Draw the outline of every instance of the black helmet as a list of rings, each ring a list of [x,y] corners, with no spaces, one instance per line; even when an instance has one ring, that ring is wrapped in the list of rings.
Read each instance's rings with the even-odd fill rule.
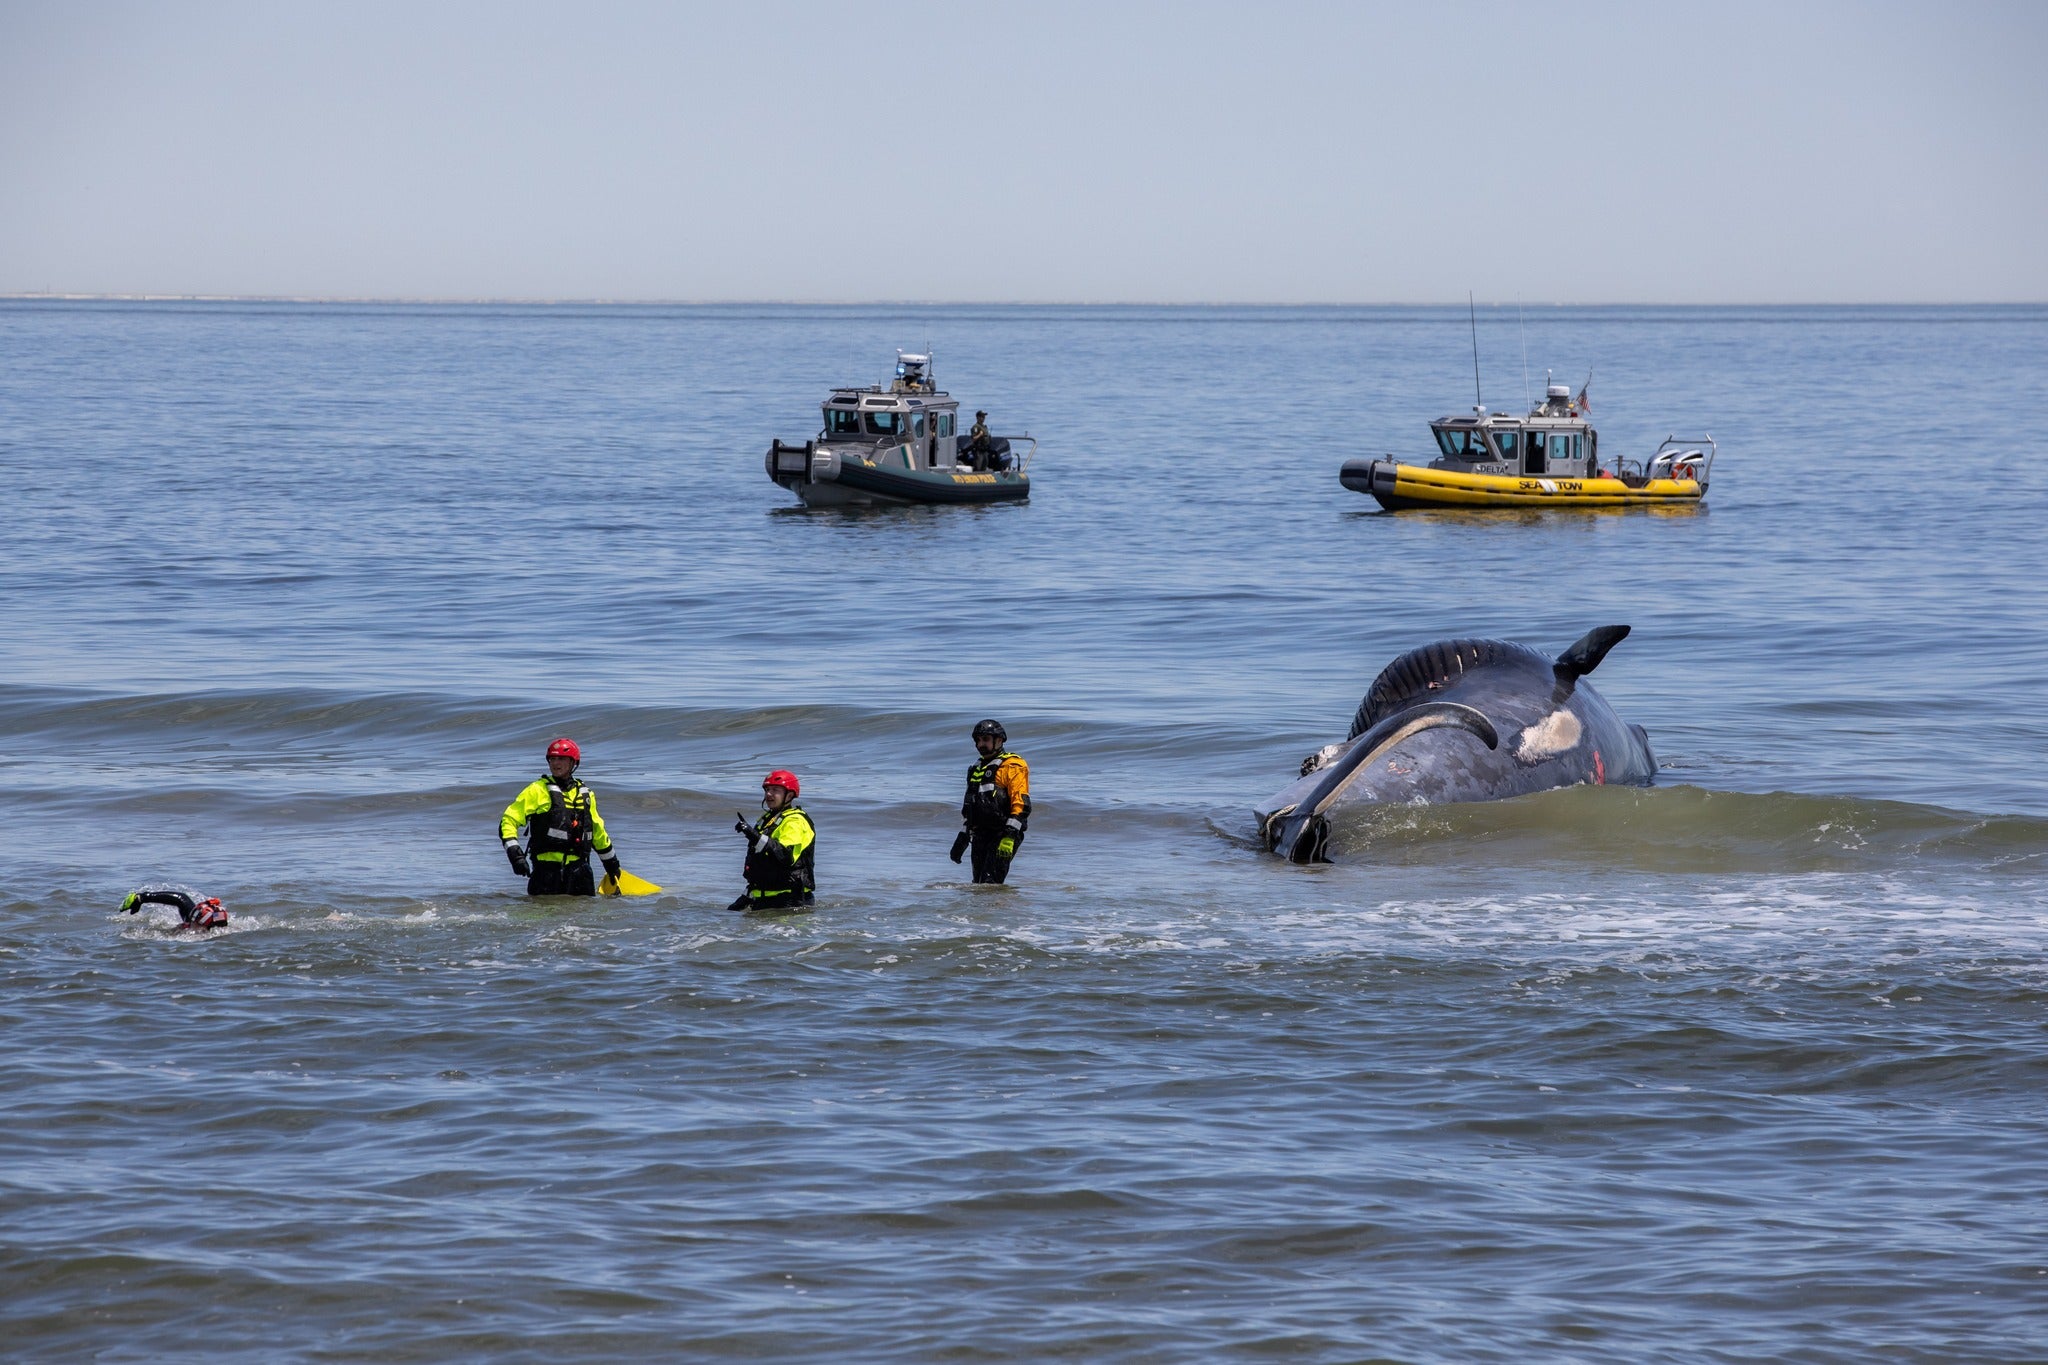
[[[992,737],[999,742],[1007,741],[1007,732],[1001,723],[993,719],[983,719],[974,726],[971,737],[978,741],[984,737]]]

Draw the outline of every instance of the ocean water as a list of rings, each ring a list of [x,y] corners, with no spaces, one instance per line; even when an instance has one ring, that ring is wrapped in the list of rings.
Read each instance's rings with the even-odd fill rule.
[[[1484,400],[1517,409],[1549,370],[1589,394],[1609,458],[1710,431],[1721,449],[1707,505],[1683,512],[1387,515],[1336,481],[1347,457],[1424,450],[1427,419],[1472,404],[1472,336],[1459,309],[451,307],[0,301],[0,448],[11,550],[0,562],[0,766],[15,797],[0,895],[0,1338],[18,1359],[1686,1360],[2040,1360],[2048,1350],[2048,649],[2048,489],[2030,477],[2022,402],[2048,368],[2048,308],[1490,309],[1477,328]],[[1608,621],[1634,626],[1594,680],[1659,753],[1659,783],[1351,818],[1339,864],[1298,869],[1259,851],[1249,810],[1344,728],[1380,666],[1432,638],[1489,634],[1555,650]],[[762,475],[768,441],[811,435],[826,387],[885,378],[896,350],[932,348],[943,387],[1041,443],[1027,505],[807,513]],[[499,852],[494,821],[557,733],[575,736],[626,866],[668,889],[624,902],[528,902]],[[820,833],[817,911],[775,921],[728,915],[742,851],[729,826],[770,766],[796,769]],[[1036,812],[1009,887],[972,888],[946,859],[974,719],[999,715],[1031,765]],[[234,924],[202,939],[115,909],[129,888],[167,879],[222,897]]]

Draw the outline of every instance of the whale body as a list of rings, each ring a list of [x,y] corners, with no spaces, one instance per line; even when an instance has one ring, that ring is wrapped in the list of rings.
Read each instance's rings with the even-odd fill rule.
[[[1301,778],[1254,808],[1267,849],[1298,863],[1329,861],[1331,811],[1363,803],[1432,804],[1494,800],[1579,784],[1649,785],[1658,768],[1644,729],[1623,720],[1585,678],[1631,630],[1626,624],[1593,629],[1554,659],[1524,645],[1489,639],[1447,639],[1407,652],[1385,667],[1367,691],[1344,742],[1328,746],[1303,764]]]

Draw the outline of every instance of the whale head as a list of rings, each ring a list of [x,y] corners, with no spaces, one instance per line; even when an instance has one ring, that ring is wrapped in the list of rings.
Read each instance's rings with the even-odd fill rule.
[[[1446,726],[1456,727],[1478,737],[1488,750],[1498,749],[1499,737],[1494,725],[1483,713],[1467,705],[1446,702],[1426,704],[1387,718],[1366,733],[1355,738],[1340,754],[1302,779],[1310,784],[1295,800],[1262,816],[1262,831],[1269,851],[1279,853],[1296,863],[1328,862],[1329,812],[1383,753],[1421,733]]]
[[[1362,700],[1345,743],[1324,748],[1304,765],[1301,778],[1254,810],[1266,849],[1301,864],[1329,860],[1332,812],[1340,806],[1360,804],[1428,804],[1493,800],[1581,782],[1648,783],[1657,767],[1643,730],[1620,719],[1596,690],[1581,681],[1630,630],[1627,626],[1604,626],[1589,632],[1555,659],[1518,644],[1495,640],[1454,638],[1409,651],[1383,669]]]

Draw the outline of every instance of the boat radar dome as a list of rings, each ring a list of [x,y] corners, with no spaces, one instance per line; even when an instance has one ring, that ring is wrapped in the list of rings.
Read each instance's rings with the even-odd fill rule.
[[[929,366],[931,357],[925,353],[909,353],[899,350],[896,371],[898,391],[920,392],[932,390]]]
[[[1547,386],[1546,397],[1551,400],[1567,400],[1571,396],[1568,385],[1552,383]]]

